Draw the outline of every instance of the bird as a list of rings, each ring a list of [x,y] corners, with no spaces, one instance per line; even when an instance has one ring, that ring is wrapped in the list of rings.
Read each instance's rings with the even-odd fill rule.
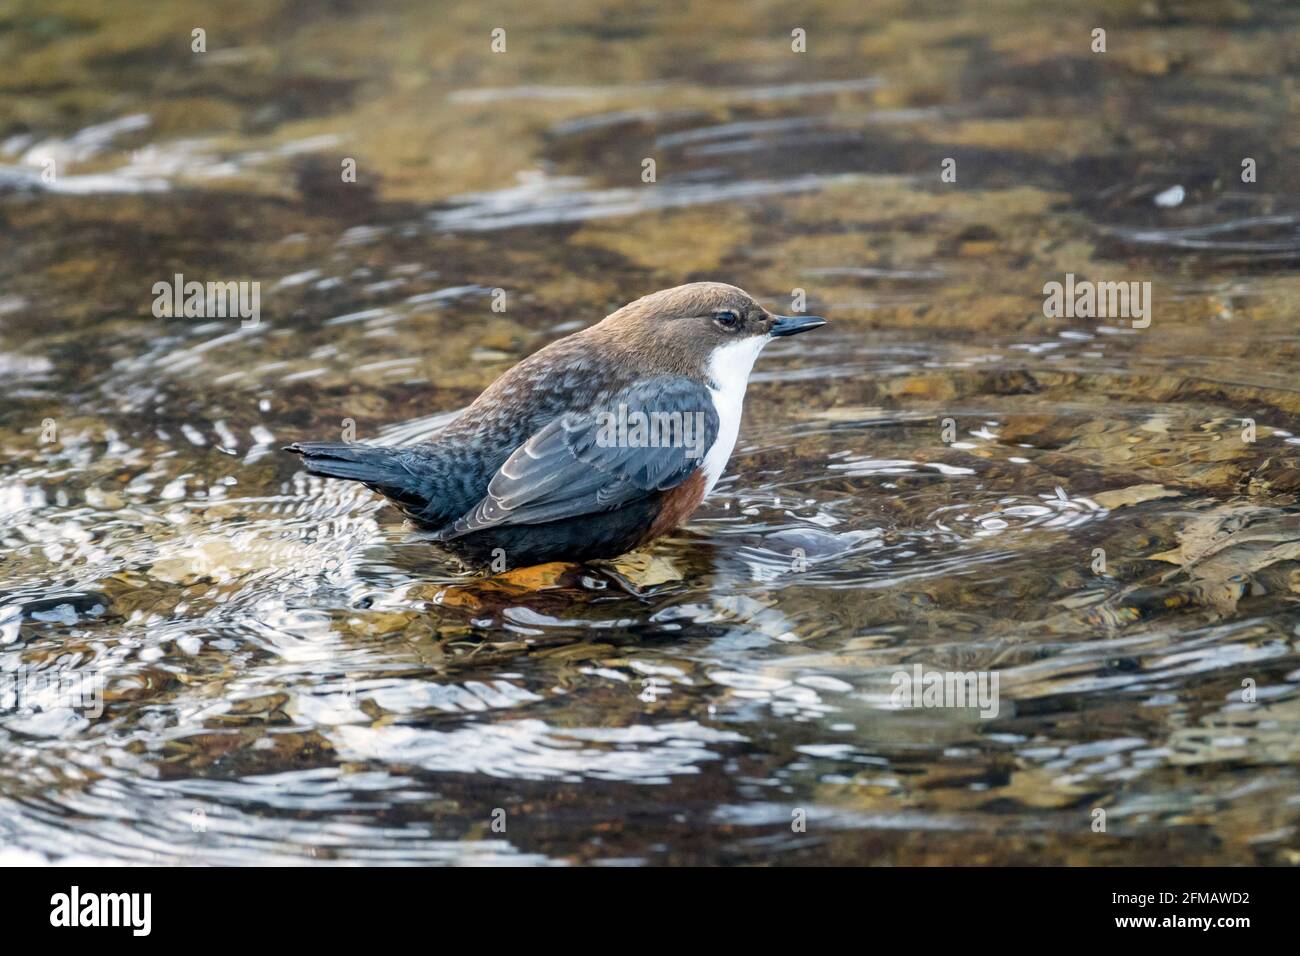
[[[385,497],[441,546],[468,564],[504,570],[558,561],[575,563],[614,558],[644,546],[682,525],[715,487],[735,446],[749,374],[761,350],[773,338],[792,336],[827,324],[819,315],[774,315],[739,287],[719,282],[694,282],[644,295],[586,328],[552,342],[505,372],[430,442],[400,446],[379,446],[356,442],[299,441],[285,446],[314,475],[359,482]]]

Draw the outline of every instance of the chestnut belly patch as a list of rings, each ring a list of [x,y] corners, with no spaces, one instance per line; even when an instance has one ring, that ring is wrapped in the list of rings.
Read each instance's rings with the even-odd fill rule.
[[[686,479],[663,495],[660,510],[643,540],[646,542],[672,531],[686,521],[698,507],[704,498],[707,487],[707,475],[703,469],[698,469]]]

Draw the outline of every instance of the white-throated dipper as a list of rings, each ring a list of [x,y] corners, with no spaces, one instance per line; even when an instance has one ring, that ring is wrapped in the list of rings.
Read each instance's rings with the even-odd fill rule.
[[[411,520],[435,531],[437,540],[472,563],[484,563],[503,552],[509,566],[613,557],[641,546],[683,524],[717,483],[734,448],[749,374],[759,352],[771,338],[793,335],[826,324],[819,316],[773,316],[737,286],[700,281],[657,292],[624,306],[593,326],[549,344],[502,375],[431,442],[395,448],[340,442],[299,442],[287,446],[313,474],[359,481],[389,498]]]

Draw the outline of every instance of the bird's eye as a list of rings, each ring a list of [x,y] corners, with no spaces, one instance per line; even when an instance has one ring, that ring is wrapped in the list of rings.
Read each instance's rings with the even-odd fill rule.
[[[713,313],[714,320],[723,328],[729,330],[735,329],[738,325],[740,321],[740,316],[735,310],[721,310]]]

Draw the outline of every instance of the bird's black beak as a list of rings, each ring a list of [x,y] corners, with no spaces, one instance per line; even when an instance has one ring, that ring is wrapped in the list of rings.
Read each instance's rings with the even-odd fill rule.
[[[774,316],[775,321],[769,333],[774,337],[782,337],[794,335],[825,325],[827,320],[819,316],[801,315],[799,316]]]

